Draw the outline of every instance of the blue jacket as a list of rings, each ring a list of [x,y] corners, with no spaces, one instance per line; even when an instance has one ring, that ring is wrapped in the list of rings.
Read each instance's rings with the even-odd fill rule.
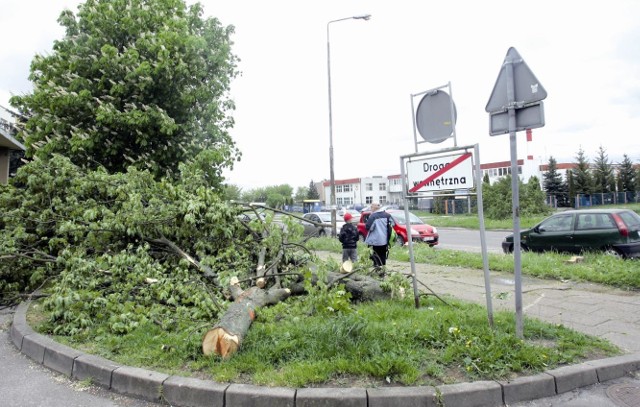
[[[389,238],[391,234],[391,228],[393,227],[394,223],[389,213],[382,211],[378,211],[371,214],[368,218],[366,224],[366,228],[368,232],[365,241],[366,245],[377,246],[384,246],[388,245]]]

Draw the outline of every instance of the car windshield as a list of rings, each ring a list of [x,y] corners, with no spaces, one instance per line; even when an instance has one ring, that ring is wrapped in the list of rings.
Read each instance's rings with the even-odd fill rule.
[[[392,216],[394,220],[397,224],[405,225],[406,223],[405,213],[400,211],[401,212],[394,212],[393,211]],[[424,222],[418,217],[412,213],[410,211],[409,216],[410,224],[415,225],[420,224],[424,224]]]

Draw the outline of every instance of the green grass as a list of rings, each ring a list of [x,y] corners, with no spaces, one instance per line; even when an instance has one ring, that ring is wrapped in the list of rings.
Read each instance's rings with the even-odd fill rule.
[[[258,310],[257,317],[242,344],[240,351],[228,360],[204,356],[201,351],[201,337],[216,321],[176,321],[170,332],[149,321],[125,335],[110,334],[108,327],[96,326],[74,337],[53,337],[59,341],[82,351],[105,357],[121,364],[151,369],[166,373],[228,382],[287,387],[326,386],[432,385],[478,380],[503,379],[539,372],[562,365],[622,353],[608,342],[573,331],[560,325],[550,324],[524,317],[524,341],[514,337],[514,314],[504,312],[494,313],[494,329],[489,329],[485,307],[447,297],[447,305],[430,296],[421,301],[421,309],[415,309],[412,300],[390,300],[336,308],[342,312],[313,312],[320,306],[332,303],[338,294],[334,291],[316,296],[306,296],[291,298],[274,306]],[[627,261],[604,255],[587,253],[582,263],[566,264],[568,256],[554,253],[540,254],[524,252],[522,256],[522,272],[527,275],[566,280],[589,281],[634,290],[640,289],[640,268],[637,261]],[[479,269],[483,267],[482,254],[429,248],[425,245],[414,245],[415,262]],[[341,253],[340,242],[331,238],[315,238],[306,244],[311,250]],[[490,270],[513,272],[513,255],[489,254]],[[38,330],[46,317],[35,304],[29,314],[30,324]],[[390,260],[409,262],[407,247],[392,247]],[[361,243],[359,250],[360,259],[368,259],[368,248]],[[455,216],[469,223],[472,216]]]
[[[290,299],[275,306],[260,310],[239,352],[228,360],[203,356],[200,350],[200,336],[194,333],[199,330],[183,321],[179,329],[167,333],[153,323],[148,323],[123,336],[101,334],[74,338],[62,337],[54,338],[78,349],[105,357],[121,364],[148,368],[167,373],[210,379],[220,382],[252,383],[258,385],[296,387],[325,385],[331,386],[433,385],[476,380],[504,379],[543,371],[560,365],[620,353],[617,349],[604,341],[586,336],[563,327],[525,318],[524,341],[515,338],[513,314],[502,312],[494,314],[494,330],[489,328],[484,307],[448,299],[449,306],[432,297],[425,298],[420,309],[416,309],[412,300],[394,300],[365,303],[355,306],[350,312],[309,315],[306,296]]]
[[[570,280],[596,283],[629,290],[640,290],[640,265],[637,260],[624,260],[617,257],[599,253],[587,253],[583,255],[584,259],[581,263],[565,263],[571,256],[566,254],[521,252],[521,270],[523,275],[560,280]],[[483,269],[483,261],[481,253],[476,253],[452,250],[430,248],[425,244],[414,245],[414,259],[416,263],[426,263],[436,265]],[[489,269],[495,271],[513,272],[514,268],[513,255],[489,253],[488,258]],[[308,245],[312,250],[327,251],[337,253],[341,252],[341,245],[336,239],[326,238],[316,238],[310,240]],[[408,247],[401,247],[393,246],[390,251],[389,260],[410,262]],[[364,244],[359,243],[359,259],[368,258],[369,250]]]

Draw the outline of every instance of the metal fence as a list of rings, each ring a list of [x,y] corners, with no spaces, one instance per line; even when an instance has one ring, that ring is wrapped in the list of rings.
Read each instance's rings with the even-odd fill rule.
[[[621,204],[636,203],[640,202],[640,192],[619,192],[615,193],[605,193],[583,194],[576,194],[574,208],[581,208],[604,205],[616,205]]]

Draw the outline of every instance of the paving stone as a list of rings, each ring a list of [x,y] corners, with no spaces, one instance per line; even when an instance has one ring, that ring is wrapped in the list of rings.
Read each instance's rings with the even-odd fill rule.
[[[585,363],[567,366],[547,371],[547,373],[551,375],[555,378],[557,395],[565,392],[573,390],[577,388],[587,386],[598,383],[598,378],[594,367]]]
[[[626,355],[596,360],[585,362],[586,365],[593,366],[596,370],[597,377],[599,382],[604,382],[622,377],[630,373],[640,370],[640,353]]]
[[[72,378],[79,380],[90,380],[94,384],[107,388],[111,388],[112,376],[113,371],[123,366],[101,357],[93,355],[83,354],[75,359],[72,374]]]
[[[500,384],[494,381],[476,381],[478,382],[463,383],[447,385],[437,386],[437,391],[439,391],[441,399],[445,407],[490,407],[503,405],[502,388]]]
[[[163,383],[163,399],[171,405],[179,406],[200,407],[221,407],[225,405],[225,390],[230,386],[227,384],[222,384],[211,381],[197,379],[177,376],[171,376]]]
[[[399,406],[406,407],[437,407],[436,395],[435,388],[431,386],[423,386],[419,387],[387,387],[367,389],[368,401],[368,407],[395,407]]]
[[[226,389],[225,396],[225,406],[242,407],[292,407],[296,406],[296,389],[265,387],[243,384],[232,384]]]
[[[43,364],[47,367],[64,375],[71,377],[75,358],[82,355],[83,353],[69,347],[55,342],[46,347],[44,354]]]
[[[555,381],[554,377],[546,373],[537,374],[537,375],[521,377],[508,381],[499,381],[498,383],[502,386],[503,400],[506,405],[518,402],[533,400],[539,398],[554,396],[556,395]]]
[[[150,401],[160,401],[162,392],[162,383],[170,376],[150,370],[124,366],[113,371],[111,389],[119,393],[141,398]]]
[[[361,388],[305,388],[297,390],[296,401],[296,407],[367,407],[367,393],[365,389]]]
[[[43,363],[44,359],[45,350],[47,346],[52,346],[56,343],[54,341],[44,336],[34,333],[23,337],[21,352],[35,361],[41,364]]]

